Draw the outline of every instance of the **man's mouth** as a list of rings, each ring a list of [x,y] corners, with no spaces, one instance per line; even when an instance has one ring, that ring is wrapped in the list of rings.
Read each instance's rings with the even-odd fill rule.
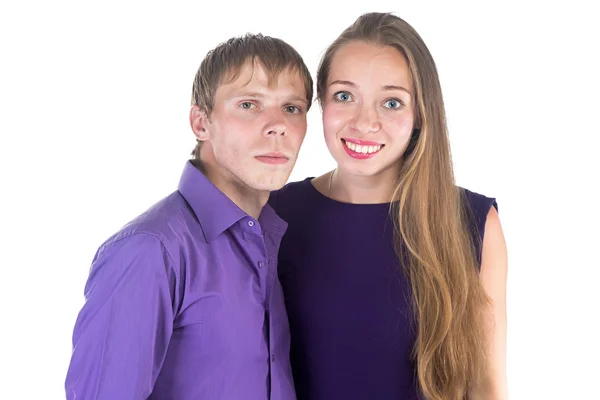
[[[277,152],[271,152],[258,156],[254,157],[259,161],[268,164],[280,165],[289,162],[289,158],[285,155],[283,153]]]

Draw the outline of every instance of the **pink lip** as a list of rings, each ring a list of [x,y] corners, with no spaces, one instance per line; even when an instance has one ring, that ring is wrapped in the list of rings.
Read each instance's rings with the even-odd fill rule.
[[[351,138],[343,138],[344,141],[356,144],[356,145],[367,146],[378,146],[383,145],[380,143]]]
[[[342,139],[342,145],[347,154],[356,159],[361,160],[369,159],[373,157],[379,153],[384,146],[378,143],[366,141],[361,141],[354,139],[350,140]],[[347,147],[348,146],[343,142],[346,141],[359,145],[370,146],[383,146],[379,150],[373,153],[359,153],[354,151]]]
[[[259,161],[268,164],[284,164],[288,162],[289,161],[288,157],[283,154],[284,153],[276,152],[271,152],[266,154],[254,157]]]

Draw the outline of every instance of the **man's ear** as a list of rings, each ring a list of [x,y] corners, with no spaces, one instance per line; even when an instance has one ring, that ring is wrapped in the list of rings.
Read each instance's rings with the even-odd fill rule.
[[[200,109],[199,105],[193,105],[191,108],[189,118],[191,127],[197,140],[202,141],[207,141],[210,137],[208,128],[210,124],[207,114],[204,110]]]

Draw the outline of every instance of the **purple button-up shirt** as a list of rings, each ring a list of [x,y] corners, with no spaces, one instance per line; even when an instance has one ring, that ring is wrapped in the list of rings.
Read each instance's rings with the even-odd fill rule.
[[[85,290],[86,301],[77,319],[73,336],[74,349],[65,384],[67,398],[88,400],[173,399],[289,400],[295,398],[289,359],[289,331],[283,296],[276,272],[278,247],[287,226],[267,204],[257,221],[241,210],[188,161],[185,167],[178,190],[155,205],[105,242],[95,255]]]

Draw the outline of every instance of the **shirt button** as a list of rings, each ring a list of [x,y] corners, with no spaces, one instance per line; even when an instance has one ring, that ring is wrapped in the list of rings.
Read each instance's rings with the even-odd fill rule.
[[[261,268],[263,268],[264,264],[262,261],[259,261],[258,263],[258,267]]]
[[[275,356],[273,355],[271,355],[271,361],[274,362],[275,360]]]
[[[248,223],[249,226],[252,227],[254,226],[254,223],[251,219]]]

